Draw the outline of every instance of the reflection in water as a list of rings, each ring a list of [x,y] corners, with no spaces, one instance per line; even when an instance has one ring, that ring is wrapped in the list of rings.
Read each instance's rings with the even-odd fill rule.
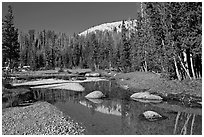
[[[133,102],[135,103],[131,103],[131,107],[130,112],[131,122],[129,126],[129,128],[130,128],[134,127],[132,130],[135,130],[137,133],[138,134],[170,134],[201,134],[202,127],[201,120],[202,122],[201,115],[197,115],[195,117],[195,114],[191,113],[181,112],[187,108],[180,109],[182,110],[180,111],[174,111],[163,108],[160,108],[155,106],[151,104],[145,104],[147,105],[137,102]],[[145,121],[141,121],[138,116],[138,115],[147,110],[151,110],[159,113],[168,117],[167,119],[161,121],[151,122]],[[194,129],[190,128],[192,127],[196,127]],[[194,114],[194,120],[193,117],[192,117]],[[141,109],[136,109],[139,108]],[[196,120],[197,122],[194,121]],[[136,128],[136,130],[134,129],[135,128]]]
[[[121,116],[121,104],[117,103],[119,102],[104,100],[106,101],[100,102],[104,104],[93,103],[96,101],[97,100],[93,99],[90,101],[95,101],[93,102],[89,102],[85,100],[78,102],[81,104],[89,108],[102,113],[115,115],[117,116]]]
[[[76,121],[83,124],[86,128],[86,134],[115,134],[126,135],[133,134],[150,135],[163,134],[167,135],[178,134],[201,134],[202,128],[202,110],[198,108],[188,108],[176,105],[175,104],[163,103],[156,104],[152,103],[144,103],[126,99],[130,96],[129,91],[127,92],[123,89],[120,88],[113,83],[104,81],[105,82],[98,82],[82,83],[86,90],[83,92],[78,92],[56,89],[33,89],[32,94],[33,92],[35,100],[40,100],[46,101],[54,105],[62,111],[65,115],[69,115]],[[159,121],[151,122],[146,121],[140,119],[139,115],[148,110],[151,110],[168,117],[167,119]],[[102,91],[109,98],[103,99],[88,100],[83,97],[94,90],[98,90]]]
[[[96,99],[88,98],[86,99],[93,103],[97,104],[101,104],[103,101],[103,99]]]
[[[193,135],[194,127],[196,115],[194,114],[189,114],[178,112],[177,115],[175,123],[174,132],[174,134],[187,135]],[[185,120],[184,121],[181,120],[183,119],[185,118]],[[182,121],[182,122],[179,123],[179,120]],[[179,128],[180,126],[180,130]]]

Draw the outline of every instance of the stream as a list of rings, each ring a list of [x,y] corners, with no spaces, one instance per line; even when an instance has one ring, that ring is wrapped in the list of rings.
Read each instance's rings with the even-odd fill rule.
[[[113,81],[99,81],[97,82],[93,82],[81,83],[85,88],[84,92],[69,91],[60,89],[32,89],[32,94],[33,92],[37,101],[46,101],[57,107],[65,116],[69,116],[75,121],[84,126],[86,130],[84,134],[91,135],[158,135],[156,134],[163,135],[202,135],[202,108],[192,108],[183,106],[176,103],[165,102],[159,103],[147,103],[135,101],[130,99],[130,95],[135,92],[140,92],[138,91],[128,91],[121,88]],[[165,119],[151,122],[140,118],[139,115],[148,110],[154,111],[162,115],[168,117]],[[95,90],[99,90],[103,92],[107,97],[103,99],[86,99],[84,96]]]

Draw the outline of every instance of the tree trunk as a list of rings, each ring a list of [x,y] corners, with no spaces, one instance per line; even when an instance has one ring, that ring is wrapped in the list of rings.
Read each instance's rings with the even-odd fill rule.
[[[144,65],[144,71],[147,72],[148,71],[147,67],[147,63],[146,59],[147,51],[144,51],[145,58]]]
[[[109,69],[112,68],[112,63],[113,62],[109,61]]]
[[[185,67],[180,57],[181,56],[178,56],[182,66],[190,79],[191,79],[191,77],[188,71]]]
[[[190,55],[190,49],[188,49],[190,48],[186,49],[186,52],[187,64],[188,67],[187,67],[189,71],[190,76],[193,77],[191,66]]]
[[[181,81],[181,76],[180,76],[177,64],[175,57],[174,55],[173,60],[174,58],[174,63],[176,70],[176,74],[179,81]]]
[[[100,67],[100,66],[98,63],[97,68],[98,71]]]
[[[164,46],[165,48],[164,40],[162,38],[162,49],[160,57],[161,55],[161,62],[162,72],[164,72],[165,74],[164,61],[164,49],[165,51]],[[173,42],[173,44],[174,44],[174,43]]]
[[[147,72],[147,62],[145,60],[144,65],[144,71]]]
[[[192,54],[190,54],[190,58],[191,68],[193,76],[193,79],[196,79],[195,75],[194,66],[193,68],[193,63]]]
[[[187,70],[190,75],[189,70],[188,61],[187,57],[187,53],[183,51],[184,60],[184,64],[187,69]]]
[[[140,71],[143,72],[143,66],[140,66]]]
[[[97,70],[97,66],[95,62],[94,65],[94,69]]]
[[[143,13],[143,3],[141,1],[140,5],[141,11],[141,15],[143,19],[144,14]]]

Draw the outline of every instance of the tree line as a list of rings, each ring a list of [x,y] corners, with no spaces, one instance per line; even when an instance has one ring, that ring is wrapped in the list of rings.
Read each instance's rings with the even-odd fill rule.
[[[113,68],[119,71],[125,72],[138,71],[149,71],[162,73],[169,78],[175,78],[180,80],[188,78],[193,79],[200,78],[202,75],[202,19],[202,2],[164,2],[154,3],[148,2],[140,4],[140,12],[137,13],[136,26],[132,26],[131,29],[126,27],[125,21],[123,19],[121,26],[121,31],[117,31],[117,27],[112,31],[98,31],[82,35],[75,34],[72,36],[68,36],[64,33],[58,33],[49,30],[45,30],[38,32],[34,30],[29,30],[28,33],[22,33],[17,34],[18,30],[14,28],[12,10],[10,6],[9,13],[3,21],[3,27],[2,31],[3,37],[3,65],[9,62],[17,62],[18,65],[29,65],[33,70],[46,69],[53,69],[57,67],[64,68],[71,68],[75,67],[97,69],[108,69]]]

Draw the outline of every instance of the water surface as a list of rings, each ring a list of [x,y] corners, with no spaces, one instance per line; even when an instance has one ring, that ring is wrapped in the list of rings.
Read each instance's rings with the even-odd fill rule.
[[[132,93],[138,91],[127,91],[117,86],[114,82],[102,81],[96,82],[82,83],[86,90],[83,92],[77,92],[64,90],[54,89],[55,90],[47,89],[33,89],[36,99],[46,101],[54,105],[66,115],[71,117],[74,120],[84,126],[86,130],[86,134],[95,135],[132,135],[136,134],[141,135],[153,135],[160,134],[158,135],[188,134],[192,134],[194,135],[201,134],[202,128],[202,110],[199,108],[189,108],[175,104],[165,102],[157,104],[151,103],[145,103],[134,101],[129,98]],[[167,119],[151,122],[140,118],[139,115],[148,110],[151,110],[156,112],[167,117]],[[83,97],[94,90],[100,90],[105,94],[107,98],[103,99],[95,99],[89,100]]]

